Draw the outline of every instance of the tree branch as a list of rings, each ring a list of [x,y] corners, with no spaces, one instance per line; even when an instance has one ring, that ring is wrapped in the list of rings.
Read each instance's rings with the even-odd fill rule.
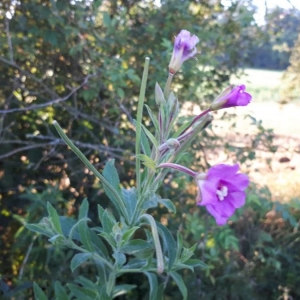
[[[0,114],[5,114],[15,112],[20,112],[38,109],[42,108],[55,104],[68,100],[70,97],[86,84],[91,77],[96,76],[94,75],[87,75],[84,80],[80,85],[73,89],[72,90],[67,96],[49,101],[45,103],[32,105],[27,107],[21,108],[16,108],[4,110],[0,110]],[[0,59],[1,61],[1,57]]]

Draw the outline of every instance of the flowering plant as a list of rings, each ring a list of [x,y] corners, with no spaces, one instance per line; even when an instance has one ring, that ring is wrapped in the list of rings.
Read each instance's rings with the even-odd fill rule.
[[[76,284],[69,283],[65,288],[58,283],[54,290],[65,299],[112,299],[133,289],[134,285],[125,284],[119,281],[120,276],[130,273],[141,273],[149,279],[149,299],[162,299],[164,289],[170,278],[175,282],[183,295],[183,299],[188,299],[187,290],[178,270],[189,269],[193,271],[195,267],[206,267],[201,260],[191,258],[197,246],[189,248],[183,247],[181,233],[177,233],[177,242],[167,227],[156,220],[147,210],[161,205],[175,213],[176,208],[170,199],[161,199],[157,192],[169,170],[174,169],[185,173],[193,177],[198,186],[197,205],[206,206],[207,211],[215,218],[218,225],[225,225],[229,217],[233,215],[234,211],[245,203],[245,191],[249,182],[246,175],[237,173],[238,165],[231,166],[223,164],[212,167],[205,173],[199,173],[179,164],[182,155],[200,131],[204,130],[212,121],[211,111],[228,107],[246,105],[250,102],[251,96],[245,92],[245,85],[227,88],[208,108],[178,128],[174,125],[179,114],[179,101],[170,89],[173,77],[184,61],[193,58],[197,52],[195,47],[200,39],[183,29],[175,39],[173,54],[169,66],[169,75],[163,92],[158,82],[155,88],[155,98],[158,109],[157,117],[149,107],[144,104],[149,62],[149,58],[146,58],[142,79],[135,125],[136,135],[135,153],[136,175],[136,186],[128,189],[122,187],[113,160],[107,162],[102,173],[97,170],[76,146],[69,139],[56,121],[52,122],[59,134],[86,166],[102,183],[105,191],[115,209],[115,214],[98,204],[98,215],[101,226],[88,227],[88,219],[89,204],[87,198],[82,202],[77,220],[65,217],[60,217],[54,207],[48,202],[48,217],[41,220],[39,224],[26,224],[29,229],[47,236],[52,244],[74,249],[75,253],[71,262],[72,271],[91,261],[96,267],[97,276],[95,281],[82,277],[76,280]],[[155,129],[154,134],[142,124],[143,109],[145,106]],[[44,292],[35,284],[34,289],[37,298],[42,299]],[[138,238],[140,230],[145,238]]]

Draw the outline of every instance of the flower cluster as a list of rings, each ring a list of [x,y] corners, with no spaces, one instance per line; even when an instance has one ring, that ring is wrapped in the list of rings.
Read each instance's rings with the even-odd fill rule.
[[[234,214],[235,210],[245,204],[246,195],[245,191],[249,184],[249,180],[247,175],[239,173],[239,165],[232,165],[220,164],[212,167],[205,173],[197,173],[181,165],[173,163],[171,158],[167,162],[163,162],[158,165],[159,168],[172,168],[192,176],[195,180],[199,189],[196,201],[198,206],[205,206],[207,210],[215,219],[218,225],[225,225],[228,219]],[[230,86],[221,93],[212,103],[207,109],[193,119],[174,142],[174,138],[164,142],[160,147],[161,154],[163,155],[169,150],[178,154],[191,139],[195,138],[195,134],[204,129],[211,121],[210,112],[221,109],[238,106],[245,106],[249,104],[252,98],[250,94],[245,91],[246,89],[245,85],[240,85],[236,86]],[[186,30],[182,30],[175,39],[174,47],[172,57],[169,66],[169,73],[173,76],[180,68],[183,62],[195,56],[197,52],[196,45],[200,39]],[[165,96],[168,96],[169,86],[165,90]],[[171,148],[169,144],[176,144],[176,148]],[[167,85],[170,84],[171,80],[168,80]]]

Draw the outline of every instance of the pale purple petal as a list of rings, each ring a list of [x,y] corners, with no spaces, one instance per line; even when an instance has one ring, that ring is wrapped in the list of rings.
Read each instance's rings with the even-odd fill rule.
[[[209,213],[215,218],[217,225],[221,226],[226,224],[228,219],[234,212],[234,209],[232,212],[230,216],[221,215],[216,209],[216,206],[211,205],[207,205],[206,208]]]
[[[211,204],[217,202],[218,202],[218,200],[216,195],[216,191],[217,187],[216,184],[207,180],[200,180],[196,183],[198,184],[200,194],[198,195],[197,200],[197,204],[203,206],[207,204]]]
[[[249,179],[247,175],[243,174],[237,174],[232,177],[223,179],[221,183],[223,183],[227,186],[229,190],[234,191],[243,191],[248,187],[249,183]]]
[[[191,34],[189,31],[185,30],[181,30],[181,31],[177,36],[175,39],[172,57],[169,66],[169,71],[171,74],[175,74],[180,68],[183,63],[187,60],[193,57],[194,57],[197,52],[196,45],[199,41],[199,38],[196,36]]]
[[[210,168],[208,172],[207,171],[208,176],[213,177],[224,178],[233,176],[237,173],[239,169],[239,165],[238,164],[232,165],[220,164]]]
[[[243,206],[245,203],[246,197],[246,193],[244,192],[234,192],[229,194],[226,200],[230,201],[230,202],[235,208],[239,208]]]

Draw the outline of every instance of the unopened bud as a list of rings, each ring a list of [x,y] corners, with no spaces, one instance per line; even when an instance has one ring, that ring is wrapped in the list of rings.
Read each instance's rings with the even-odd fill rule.
[[[158,83],[156,83],[155,88],[155,100],[157,105],[160,106],[161,103],[165,103],[166,102],[164,96],[163,92]]]
[[[159,150],[160,152],[166,150],[166,149],[175,150],[180,146],[180,142],[177,139],[171,138],[169,139],[163,144],[159,147]]]
[[[168,105],[170,116],[173,117],[173,116],[178,114],[179,108],[179,104],[178,100],[173,92],[171,92],[168,99]]]

